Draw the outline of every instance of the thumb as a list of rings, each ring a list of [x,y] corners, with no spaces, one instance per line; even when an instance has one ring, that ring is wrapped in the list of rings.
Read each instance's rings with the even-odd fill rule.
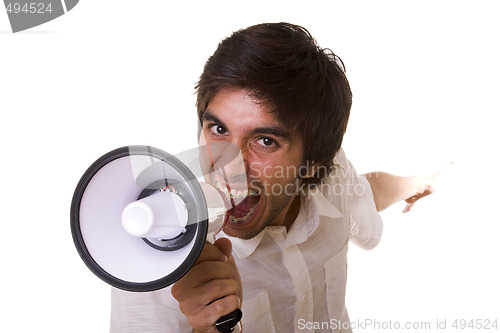
[[[241,277],[238,270],[237,265],[233,256],[232,255],[232,244],[230,240],[226,238],[219,238],[214,244],[218,249],[226,255],[228,259],[227,262],[232,265],[234,269],[233,272],[233,278],[238,282],[239,288],[237,295],[239,299],[240,303],[240,308],[242,303],[241,302],[243,298],[242,283]]]
[[[226,238],[220,238],[214,242],[214,245],[229,258],[232,256],[232,244],[230,240]]]

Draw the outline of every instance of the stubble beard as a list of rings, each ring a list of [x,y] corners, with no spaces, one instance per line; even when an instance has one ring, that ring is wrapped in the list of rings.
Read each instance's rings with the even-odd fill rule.
[[[293,191],[288,191],[288,193],[285,193],[278,196],[274,195],[271,193],[265,193],[264,196],[272,198],[268,202],[267,206],[271,207],[268,214],[263,223],[261,222],[256,225],[260,227],[258,229],[240,237],[239,238],[246,240],[252,239],[262,232],[266,227],[271,226],[273,222],[276,218],[283,210],[288,204],[288,208],[290,208],[291,201],[293,201],[298,194],[299,184],[300,183],[299,179],[294,179],[293,184],[294,184]]]

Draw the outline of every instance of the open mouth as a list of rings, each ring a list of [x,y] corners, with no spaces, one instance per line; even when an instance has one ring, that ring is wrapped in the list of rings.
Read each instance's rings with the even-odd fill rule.
[[[230,191],[227,187],[223,187],[217,180],[216,184],[219,190],[221,190],[231,203],[233,208],[228,211],[228,221],[234,224],[243,225],[247,223],[251,220],[252,215],[256,210],[257,207],[260,200],[260,196],[258,192],[254,190],[240,190],[230,189]]]

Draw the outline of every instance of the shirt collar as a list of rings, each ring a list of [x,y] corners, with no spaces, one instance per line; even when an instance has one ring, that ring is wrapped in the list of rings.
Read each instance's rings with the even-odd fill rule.
[[[301,206],[298,215],[291,228],[286,238],[286,246],[304,243],[310,235],[315,231],[319,224],[319,217],[322,216],[329,218],[339,218],[343,216],[341,212],[316,188],[314,190],[310,190],[306,195],[301,197]],[[223,237],[228,238],[231,242],[233,246],[233,250],[239,259],[243,259],[251,255],[256,249],[261,242],[266,233],[280,231],[285,227],[268,226],[256,236],[247,240],[229,236],[222,231],[218,234],[218,238]]]
[[[243,259],[251,255],[255,250],[260,243],[266,232],[266,228],[261,231],[258,235],[248,240],[230,236],[226,234],[222,231],[216,237],[223,237],[227,238],[232,242],[233,250],[238,257],[238,258]]]
[[[339,218],[343,216],[342,214],[332,202],[326,198],[320,190],[316,187],[315,189],[308,192],[306,200],[310,202],[310,207],[313,212],[318,216],[322,216],[332,218]],[[303,198],[303,202],[305,201]]]
[[[313,190],[310,190],[306,195],[301,198],[301,208],[297,217],[297,218],[290,229],[286,241],[286,247],[303,243],[307,240],[318,227],[321,216],[333,219],[336,218],[342,217],[341,213],[321,192],[317,187]]]

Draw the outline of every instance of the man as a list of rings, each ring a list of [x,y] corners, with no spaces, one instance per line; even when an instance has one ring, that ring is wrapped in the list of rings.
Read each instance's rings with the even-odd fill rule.
[[[375,247],[381,236],[382,222],[378,212],[397,201],[409,198],[409,208],[419,198],[430,193],[433,188],[424,180],[417,177],[398,177],[383,173],[358,175],[341,148],[351,108],[351,93],[341,60],[329,50],[319,48],[311,35],[302,27],[285,23],[256,25],[237,32],[220,43],[214,54],[207,62],[197,86],[197,106],[203,140],[201,144],[212,145],[217,142],[230,142],[239,146],[243,156],[245,174],[241,175],[241,168],[229,166],[225,169],[228,180],[245,188],[236,207],[231,210],[221,238],[214,245],[206,244],[194,268],[170,288],[150,293],[129,293],[113,289],[111,331],[119,332],[216,332],[215,323],[217,319],[241,307],[243,311],[242,328],[243,332],[350,332],[349,321],[345,305],[346,258],[349,239],[366,250]]]

